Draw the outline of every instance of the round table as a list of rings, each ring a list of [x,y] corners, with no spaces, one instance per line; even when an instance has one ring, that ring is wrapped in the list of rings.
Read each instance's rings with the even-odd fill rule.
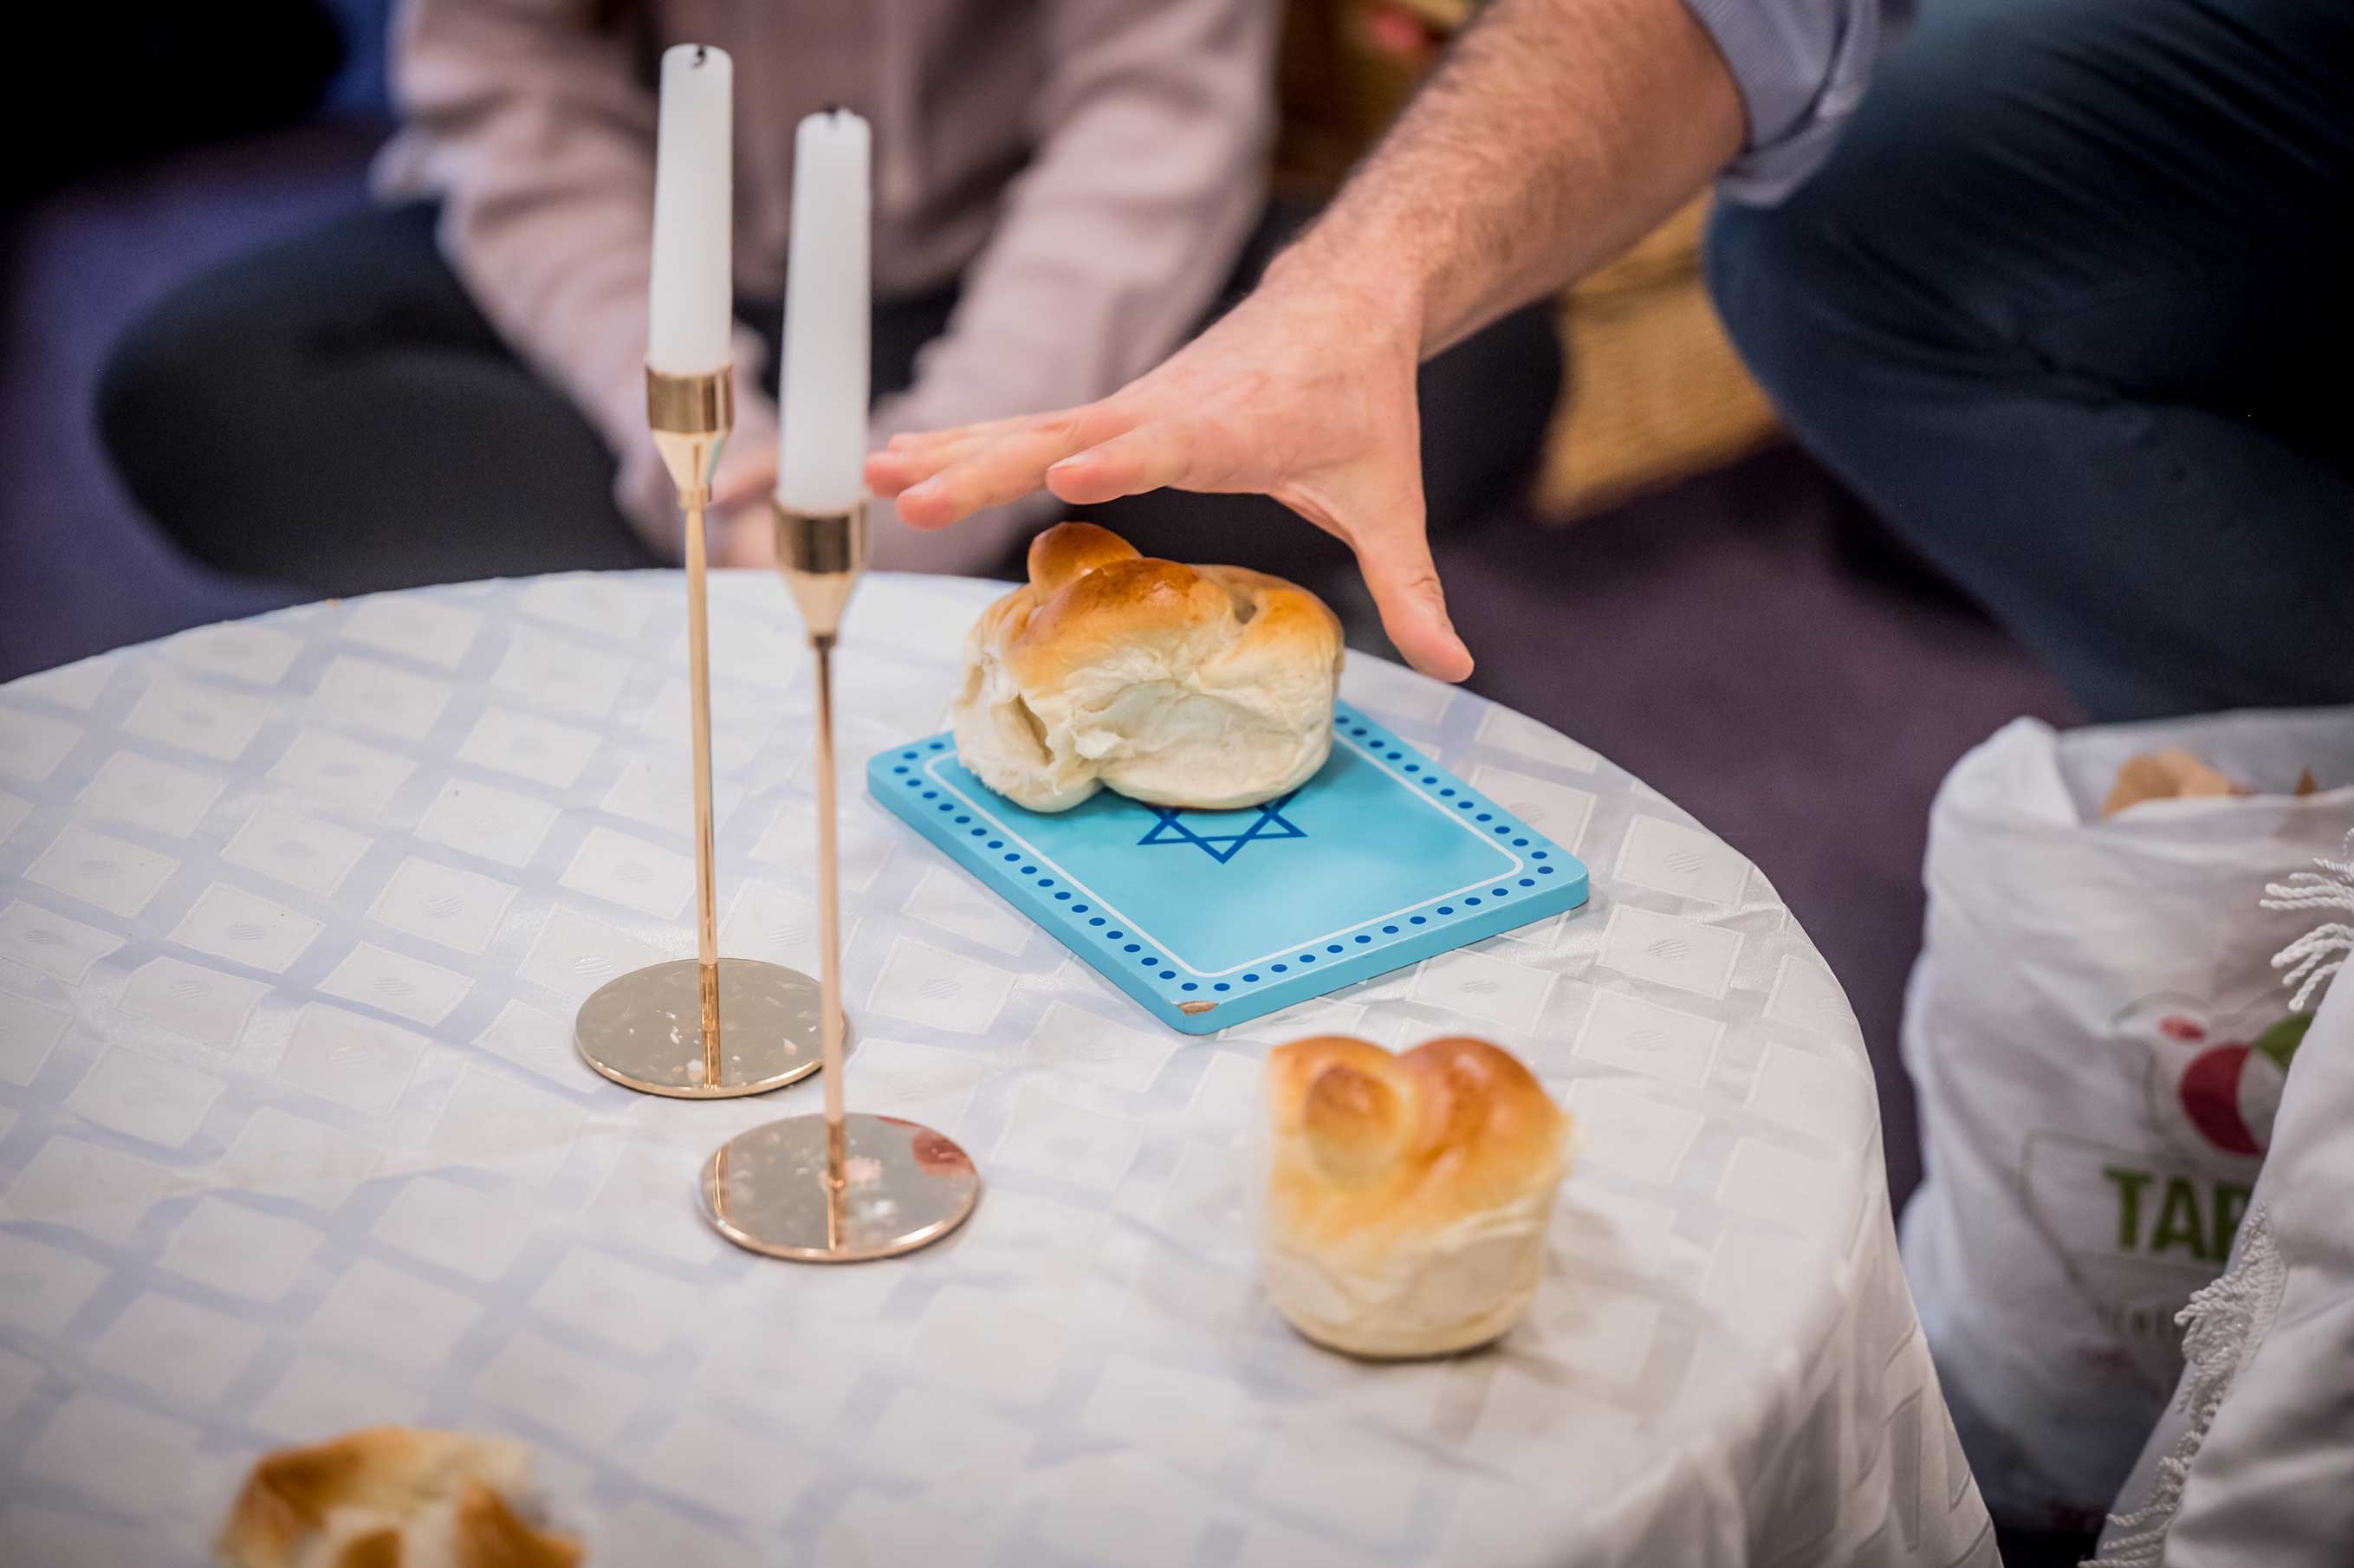
[[[1352,658],[1344,694],[1585,859],[1595,887],[1586,907],[1203,1040],[1170,1033],[857,793],[843,814],[851,1107],[929,1121],[975,1153],[987,1188],[975,1219],[949,1243],[896,1262],[820,1270],[756,1259],[705,1229],[692,1197],[699,1160],[738,1129],[816,1107],[816,1081],[753,1101],[642,1098],[595,1076],[571,1051],[572,1011],[604,979],[694,948],[682,588],[675,573],[474,584],[316,605],[107,654],[0,689],[0,1534],[26,1563],[195,1563],[256,1454],[376,1422],[508,1431],[531,1442],[556,1514],[606,1563],[1475,1564],[1992,1564],[1991,1530],[1955,1441],[1896,1259],[1866,1055],[1840,990],[1762,875],[1653,789],[1536,722],[1370,658]],[[1532,1316],[1492,1351],[1434,1363],[1361,1365],[1296,1339],[1259,1293],[1246,1183],[1261,1056],[1275,1042],[1332,1031],[1400,1046],[1468,1032],[1518,1052],[1572,1109],[1580,1140]],[[814,968],[809,683],[797,621],[771,575],[714,577],[715,728],[724,951]],[[878,576],[860,589],[841,662],[843,766],[939,726],[984,584]]]

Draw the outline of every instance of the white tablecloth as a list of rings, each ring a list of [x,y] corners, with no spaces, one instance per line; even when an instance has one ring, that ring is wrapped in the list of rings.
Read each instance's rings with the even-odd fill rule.
[[[696,1105],[636,1097],[591,1075],[569,1046],[573,1008],[608,977],[693,948],[681,585],[673,574],[482,584],[319,605],[110,654],[0,689],[0,1555],[28,1565],[197,1563],[239,1475],[264,1448],[381,1421],[507,1431],[532,1442],[557,1510],[604,1563],[1098,1563],[1304,1568],[1328,1563],[1935,1565],[1995,1562],[1986,1515],[1958,1453],[1897,1264],[1866,1056],[1841,991],[1762,875],[1659,794],[1543,726],[1374,661],[1352,660],[1346,695],[1585,857],[1596,888],[1588,907],[1204,1041],[1169,1033],[854,792],[844,810],[851,1106],[927,1118],[975,1153],[987,1187],[976,1217],[954,1241],[902,1261],[825,1271],[755,1259],[706,1232],[690,1197],[699,1160],[735,1130],[816,1106],[816,1082],[758,1100]],[[1268,1044],[1329,1030],[1403,1044],[1468,1031],[1519,1052],[1572,1107],[1583,1138],[1532,1318],[1493,1351],[1436,1363],[1372,1368],[1294,1339],[1257,1291],[1241,1152]],[[772,576],[728,573],[714,584],[724,949],[811,966],[808,677],[794,620]],[[843,662],[845,778],[872,751],[938,726],[981,585],[878,577],[860,591]]]

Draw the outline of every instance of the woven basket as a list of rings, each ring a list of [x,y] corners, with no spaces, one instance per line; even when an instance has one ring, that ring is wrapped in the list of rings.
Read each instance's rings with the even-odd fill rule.
[[[1562,298],[1559,320],[1567,365],[1564,390],[1553,419],[1536,489],[1535,504],[1547,520],[1566,521],[1732,461],[1773,440],[1778,429],[1770,403],[1744,369],[1709,300],[1701,274],[1699,246],[1709,201],[1696,199],[1628,253],[1593,274]]]

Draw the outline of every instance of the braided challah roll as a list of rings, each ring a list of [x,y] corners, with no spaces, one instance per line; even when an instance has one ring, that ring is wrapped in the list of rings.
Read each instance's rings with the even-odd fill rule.
[[[1192,567],[1143,556],[1114,534],[1085,523],[1065,523],[1037,536],[1028,555],[1029,583],[990,606],[968,638],[966,679],[953,711],[959,758],[991,788],[1033,811],[1062,811],[1104,788],[1161,806],[1221,810],[1261,804],[1303,784],[1327,759],[1342,648],[1339,621],[1317,596],[1276,577],[1232,567]]]
[[[1435,1355],[1467,1349],[1500,1336],[1519,1319],[1537,1287],[1553,1196],[1567,1167],[1569,1119],[1518,1058],[1475,1038],[1440,1038],[1397,1055],[1362,1039],[1325,1035],[1290,1043],[1270,1054],[1266,1074],[1271,1159],[1264,1236],[1265,1283],[1276,1306],[1302,1334],[1333,1349],[1377,1359]]]

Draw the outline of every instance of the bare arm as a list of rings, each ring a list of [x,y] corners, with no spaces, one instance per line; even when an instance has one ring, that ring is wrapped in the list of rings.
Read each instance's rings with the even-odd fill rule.
[[[1517,307],[1576,279],[1643,237],[1738,152],[1744,130],[1740,98],[1716,48],[1680,0],[1502,0],[1463,37],[1296,252],[1299,265],[1409,289],[1427,357]]]
[[[1451,680],[1469,675],[1471,656],[1448,621],[1425,535],[1413,378],[1419,359],[1604,260],[1647,231],[1741,148],[1742,102],[1723,58],[1681,0],[1503,0],[1467,37],[1317,226],[1275,263],[1253,296],[1168,362],[1098,404],[895,441],[868,461],[868,481],[917,526],[941,526],[1044,485],[1064,501],[1081,506],[1157,487],[1268,493],[1352,546],[1397,647],[1421,670]]]

